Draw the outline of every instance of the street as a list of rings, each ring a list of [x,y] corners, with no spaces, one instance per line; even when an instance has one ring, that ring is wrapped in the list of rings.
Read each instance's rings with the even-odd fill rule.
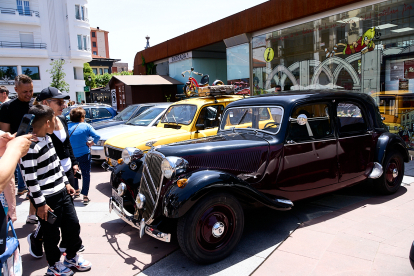
[[[361,233],[368,230],[350,226],[361,220],[368,220],[371,216],[367,206],[383,211],[388,207],[392,210],[403,204],[413,204],[414,192],[409,184],[414,181],[412,177],[405,177],[403,186],[396,195],[384,197],[378,196],[371,192],[370,183],[364,183],[329,194],[296,203],[294,208],[287,212],[279,212],[265,208],[245,210],[245,229],[240,243],[229,257],[218,263],[202,266],[189,261],[179,248],[175,237],[171,243],[164,243],[145,235],[141,240],[137,231],[122,221],[114,214],[108,213],[108,197],[112,191],[109,182],[109,172],[104,172],[98,163],[92,163],[90,198],[90,204],[85,207],[79,198],[74,201],[81,226],[81,237],[86,248],[83,256],[94,264],[88,275],[240,275],[269,275],[273,274],[292,275],[332,275],[333,271],[344,273],[350,269],[349,265],[336,265],[332,260],[327,265],[324,251],[330,251],[329,246],[334,240],[334,234],[340,232],[347,233],[348,243],[352,244],[352,237],[361,242]],[[400,232],[404,234],[401,239],[405,244],[398,243],[386,248],[382,247],[379,257],[384,258],[385,254],[395,255],[399,262],[388,264],[385,259],[380,271],[388,275],[392,272],[398,272],[402,275],[412,272],[408,259],[409,246],[414,236],[414,217],[408,212],[399,212],[399,216],[387,219],[399,227],[388,234],[396,238]],[[26,237],[36,226],[25,223],[30,203],[21,196],[18,200],[17,212],[18,220],[14,225],[21,244],[21,252],[25,275],[44,275],[47,265],[45,258],[34,259],[29,253]],[[376,255],[377,245],[368,242],[369,247],[362,243],[360,247],[351,249],[353,253],[364,260],[368,253]],[[375,264],[375,258],[369,262],[362,262],[365,271],[354,270],[366,276],[372,267],[366,263]],[[364,234],[367,240],[373,240],[382,245],[387,243],[377,235]],[[383,226],[376,222],[371,230],[380,230]],[[307,238],[306,231],[319,234]],[[344,244],[339,243],[338,248],[344,248]],[[303,265],[293,265],[299,260]],[[367,204],[371,200],[376,204]],[[407,165],[407,172],[412,164]],[[406,249],[399,248],[406,244]],[[336,258],[340,263],[343,258]],[[399,270],[393,268],[398,264]]]

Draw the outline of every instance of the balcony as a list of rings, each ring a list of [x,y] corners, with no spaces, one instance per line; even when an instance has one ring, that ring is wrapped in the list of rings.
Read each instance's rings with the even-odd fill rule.
[[[47,43],[38,43],[18,42],[14,42],[0,41],[0,48],[5,48],[0,51],[0,57],[26,57],[47,58],[48,56],[47,47]]]
[[[0,7],[0,23],[12,23],[16,24],[33,25],[40,25],[40,15],[38,11],[28,10],[21,10],[17,9],[5,8]]]
[[[12,42],[0,41],[0,47],[3,48],[20,48],[39,49],[47,49],[47,47],[46,43],[37,43],[19,42]]]

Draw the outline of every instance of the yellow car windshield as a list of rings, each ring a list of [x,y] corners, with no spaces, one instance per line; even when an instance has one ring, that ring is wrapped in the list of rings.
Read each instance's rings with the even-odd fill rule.
[[[181,104],[183,105],[174,105],[170,107],[169,108],[161,120],[161,123],[179,124],[183,124],[186,125],[190,124],[194,117],[197,110],[197,106],[193,105],[185,104]]]

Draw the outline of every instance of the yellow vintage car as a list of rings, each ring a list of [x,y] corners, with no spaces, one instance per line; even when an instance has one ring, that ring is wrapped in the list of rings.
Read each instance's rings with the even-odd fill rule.
[[[230,103],[239,99],[243,98],[243,96],[231,95],[223,96],[191,98],[177,102],[171,105],[155,128],[150,128],[144,132],[133,132],[115,136],[107,140],[104,147],[108,165],[114,166],[122,162],[122,151],[126,148],[137,148],[145,152],[153,146],[162,145],[192,139],[215,135],[218,129],[219,121],[225,107]]]

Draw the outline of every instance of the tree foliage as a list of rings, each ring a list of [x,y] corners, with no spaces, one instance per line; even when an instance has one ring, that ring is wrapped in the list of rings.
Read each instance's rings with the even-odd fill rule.
[[[104,75],[97,75],[96,78],[96,87],[105,87],[109,82],[112,77],[112,74],[106,73],[102,74]]]
[[[142,67],[143,65],[146,69],[146,75],[155,75],[156,73],[156,65],[152,62],[146,63],[144,56],[141,53],[142,63]]]
[[[51,74],[51,77],[52,81],[50,85],[52,87],[54,87],[58,89],[63,92],[69,92],[69,85],[65,80],[66,73],[64,72],[63,65],[65,64],[65,60],[61,59],[55,59],[50,63],[51,67],[51,69],[47,70],[46,71]]]
[[[96,86],[96,75],[94,74],[92,69],[89,63],[84,63],[83,69],[83,73],[85,82],[85,85],[90,87],[91,88],[95,88]],[[89,75],[91,77],[91,81],[88,80]]]

